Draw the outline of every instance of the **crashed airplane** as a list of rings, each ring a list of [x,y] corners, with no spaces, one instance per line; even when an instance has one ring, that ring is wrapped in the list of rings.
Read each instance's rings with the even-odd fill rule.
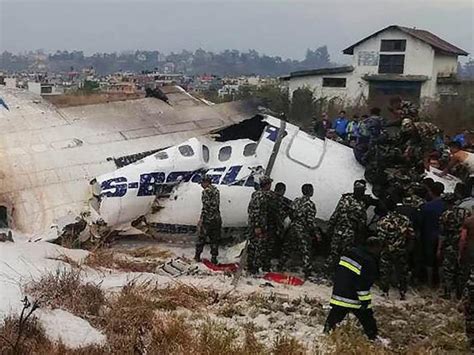
[[[328,139],[322,140],[309,135],[296,126],[271,116],[258,113],[257,104],[253,102],[238,102],[215,105],[197,99],[178,87],[166,87],[161,90],[167,100],[150,98],[90,105],[58,108],[32,94],[15,89],[0,88],[0,96],[10,109],[0,109],[0,128],[1,176],[0,205],[7,209],[16,229],[29,233],[41,232],[62,220],[74,222],[76,217],[87,210],[88,220],[92,225],[101,226],[101,232],[136,232],[136,226],[146,226],[145,230],[176,233],[193,231],[199,217],[201,188],[198,183],[202,174],[208,173],[221,190],[221,210],[224,227],[244,227],[247,222],[247,206],[257,178],[264,173],[287,185],[287,196],[292,199],[299,196],[301,185],[309,182],[315,186],[315,201],[320,219],[328,219],[342,194],[351,190],[353,181],[364,177],[364,168],[357,163],[350,148]],[[448,190],[453,188],[454,180],[445,179]]]
[[[224,227],[234,228],[245,227],[247,223],[247,208],[255,183],[262,174],[270,175],[276,182],[283,182],[287,187],[286,196],[293,199],[301,195],[301,185],[309,182],[315,186],[315,201],[318,211],[317,216],[324,220],[329,219],[341,195],[352,190],[353,181],[364,177],[364,169],[354,158],[352,149],[329,139],[323,140],[307,134],[296,126],[268,115],[258,115],[252,118],[225,128],[210,135],[194,138],[160,151],[110,173],[97,177],[93,182],[94,197],[92,203],[96,222],[118,230],[126,230],[132,221],[138,221],[146,225],[146,230],[176,233],[193,231],[199,218],[201,202],[201,188],[199,184],[202,174],[208,174],[219,188],[221,195],[221,211]],[[455,180],[444,179],[447,190],[452,190]],[[439,180],[433,173],[428,174]]]

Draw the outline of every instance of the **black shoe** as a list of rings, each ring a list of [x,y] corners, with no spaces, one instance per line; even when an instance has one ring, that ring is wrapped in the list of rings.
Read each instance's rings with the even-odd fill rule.
[[[401,301],[405,301],[406,299],[406,297],[405,292],[400,292],[400,299]]]

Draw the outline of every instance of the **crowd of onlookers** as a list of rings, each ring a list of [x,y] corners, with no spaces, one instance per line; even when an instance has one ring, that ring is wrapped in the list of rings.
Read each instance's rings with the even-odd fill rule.
[[[366,132],[370,127],[371,119],[375,114],[381,121],[388,122],[380,117],[380,109],[375,108],[371,110],[371,114],[365,114],[361,115],[355,114],[350,119],[345,110],[341,110],[337,116],[331,119],[326,112],[322,113],[321,117],[314,120],[313,132],[319,139],[327,138],[349,146],[354,147],[359,140],[368,134]],[[449,158],[453,154],[449,151],[454,145],[458,146],[460,150],[470,153],[474,153],[474,132],[466,129],[452,136],[440,133],[434,142],[429,158],[429,165],[442,170],[449,166]],[[458,171],[454,170],[450,172],[456,175]]]
[[[371,115],[367,114],[360,115],[356,114],[352,115],[352,118],[349,118],[345,110],[341,110],[337,116],[331,119],[327,112],[323,112],[320,118],[315,118],[314,123],[314,134],[320,138],[329,138],[342,143],[352,146],[361,135],[364,128],[364,124]],[[458,142],[461,146],[463,150],[471,151],[474,152],[474,132],[467,130],[463,130],[455,135],[440,135],[436,142],[436,147],[443,143],[447,144],[451,142]]]

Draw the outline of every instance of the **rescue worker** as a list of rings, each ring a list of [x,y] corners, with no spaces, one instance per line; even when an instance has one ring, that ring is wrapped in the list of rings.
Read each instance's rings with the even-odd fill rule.
[[[358,134],[356,143],[354,147],[354,154],[357,161],[361,164],[365,166],[370,163],[370,156],[368,156],[369,151],[374,143],[378,140],[379,136],[382,134],[384,125],[385,124],[384,119],[380,116],[381,110],[377,107],[373,107],[370,111],[370,116],[363,119],[359,122],[358,130]]]
[[[450,299],[453,292],[459,298],[462,290],[460,287],[460,270],[458,261],[459,255],[459,243],[461,234],[461,230],[465,220],[471,214],[467,210],[455,206],[457,198],[455,194],[448,193],[442,196],[447,208],[440,218],[440,228],[441,232],[437,254],[438,260],[441,261],[443,279],[444,297]]]
[[[196,245],[195,260],[199,262],[201,261],[201,254],[206,243],[209,242],[211,251],[211,262],[217,265],[218,246],[221,236],[221,230],[222,222],[220,212],[220,195],[219,191],[212,183],[210,176],[207,175],[202,178],[201,185],[203,189],[201,197],[202,203],[201,215],[198,224],[198,240]]]
[[[426,191],[423,185],[419,183],[411,183],[402,199],[402,204],[397,204],[396,211],[409,218],[412,224],[414,231],[414,238],[408,242],[408,262],[411,273],[412,283],[421,279],[423,274],[422,265],[423,256],[420,233],[421,233],[421,207],[425,202],[424,198],[420,196],[426,196]]]
[[[414,236],[414,231],[410,219],[398,212],[395,208],[395,202],[389,199],[387,206],[389,210],[388,214],[382,218],[377,223],[377,237],[382,241],[383,245],[380,258],[380,264],[381,288],[385,296],[388,297],[392,272],[395,271],[397,278],[399,291],[401,300],[405,300],[407,288],[408,270],[408,249],[409,242]]]
[[[362,325],[367,336],[370,340],[375,340],[377,336],[377,328],[376,321],[374,317],[371,303],[372,297],[370,289],[376,280],[378,275],[377,268],[377,258],[381,250],[381,242],[377,238],[371,237],[366,241],[365,245],[350,250],[341,257],[336,270],[331,300],[330,299],[331,308],[325,324],[324,330],[325,334],[331,331],[345,318],[348,313],[353,313]]]
[[[354,182],[353,193],[344,194],[339,201],[337,206],[330,219],[329,223],[328,234],[332,236],[331,243],[329,261],[328,259],[329,272],[332,273],[340,256],[356,245],[356,243],[364,240],[367,236],[367,211],[368,205],[374,205],[376,200],[365,194],[366,188],[366,184],[365,180],[358,180]]]
[[[293,234],[290,239],[293,241],[293,246],[299,251],[302,258],[305,277],[310,277],[312,270],[312,265],[311,254],[313,238],[319,239],[316,222],[316,215],[317,211],[314,203],[311,199],[314,193],[314,187],[310,184],[304,184],[301,189],[303,196],[295,199],[291,205],[291,221],[290,228]],[[282,255],[282,265],[289,259],[289,253],[292,249],[290,245],[287,245],[284,249],[284,255]]]
[[[421,208],[421,228],[420,237],[423,254],[424,271],[430,287],[434,287],[438,284],[439,268],[437,260],[437,251],[439,240],[440,231],[439,220],[446,207],[445,203],[441,197],[444,191],[444,185],[439,182],[434,182],[429,192],[431,197],[429,202],[425,203]]]
[[[403,99],[399,96],[393,97],[390,101],[390,105],[389,110],[393,113],[395,120],[399,122],[403,119],[407,118],[411,119],[415,121],[418,120],[418,107],[411,102],[406,100],[401,100]]]
[[[413,122],[413,120],[408,118],[404,118],[401,125],[400,136],[401,141],[404,142],[405,149],[404,150],[404,158],[413,166],[420,161],[424,162],[427,169],[429,166],[429,153],[433,150],[436,139],[442,131],[435,125],[431,123],[422,121],[423,122]]]
[[[282,246],[284,238],[285,228],[285,221],[289,215],[291,204],[291,200],[285,197],[286,186],[283,182],[278,182],[271,194],[269,218],[269,230],[271,237],[271,254],[273,258],[279,258],[281,255]]]
[[[271,190],[272,179],[267,176],[262,176],[259,181],[260,190],[253,192],[248,208],[249,241],[247,251],[247,269],[249,273],[256,274],[261,267],[265,271],[269,271],[271,266],[270,244],[268,231],[269,223],[269,204],[271,197]]]

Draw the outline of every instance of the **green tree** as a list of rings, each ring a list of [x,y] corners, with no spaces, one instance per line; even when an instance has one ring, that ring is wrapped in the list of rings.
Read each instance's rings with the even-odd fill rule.
[[[83,86],[81,90],[83,94],[90,94],[99,91],[99,83],[95,81],[85,80]]]
[[[307,87],[302,87],[295,90],[293,94],[291,102],[290,119],[291,122],[294,122],[300,126],[305,127],[310,127],[312,121],[312,117],[314,113],[314,98],[312,90]]]

